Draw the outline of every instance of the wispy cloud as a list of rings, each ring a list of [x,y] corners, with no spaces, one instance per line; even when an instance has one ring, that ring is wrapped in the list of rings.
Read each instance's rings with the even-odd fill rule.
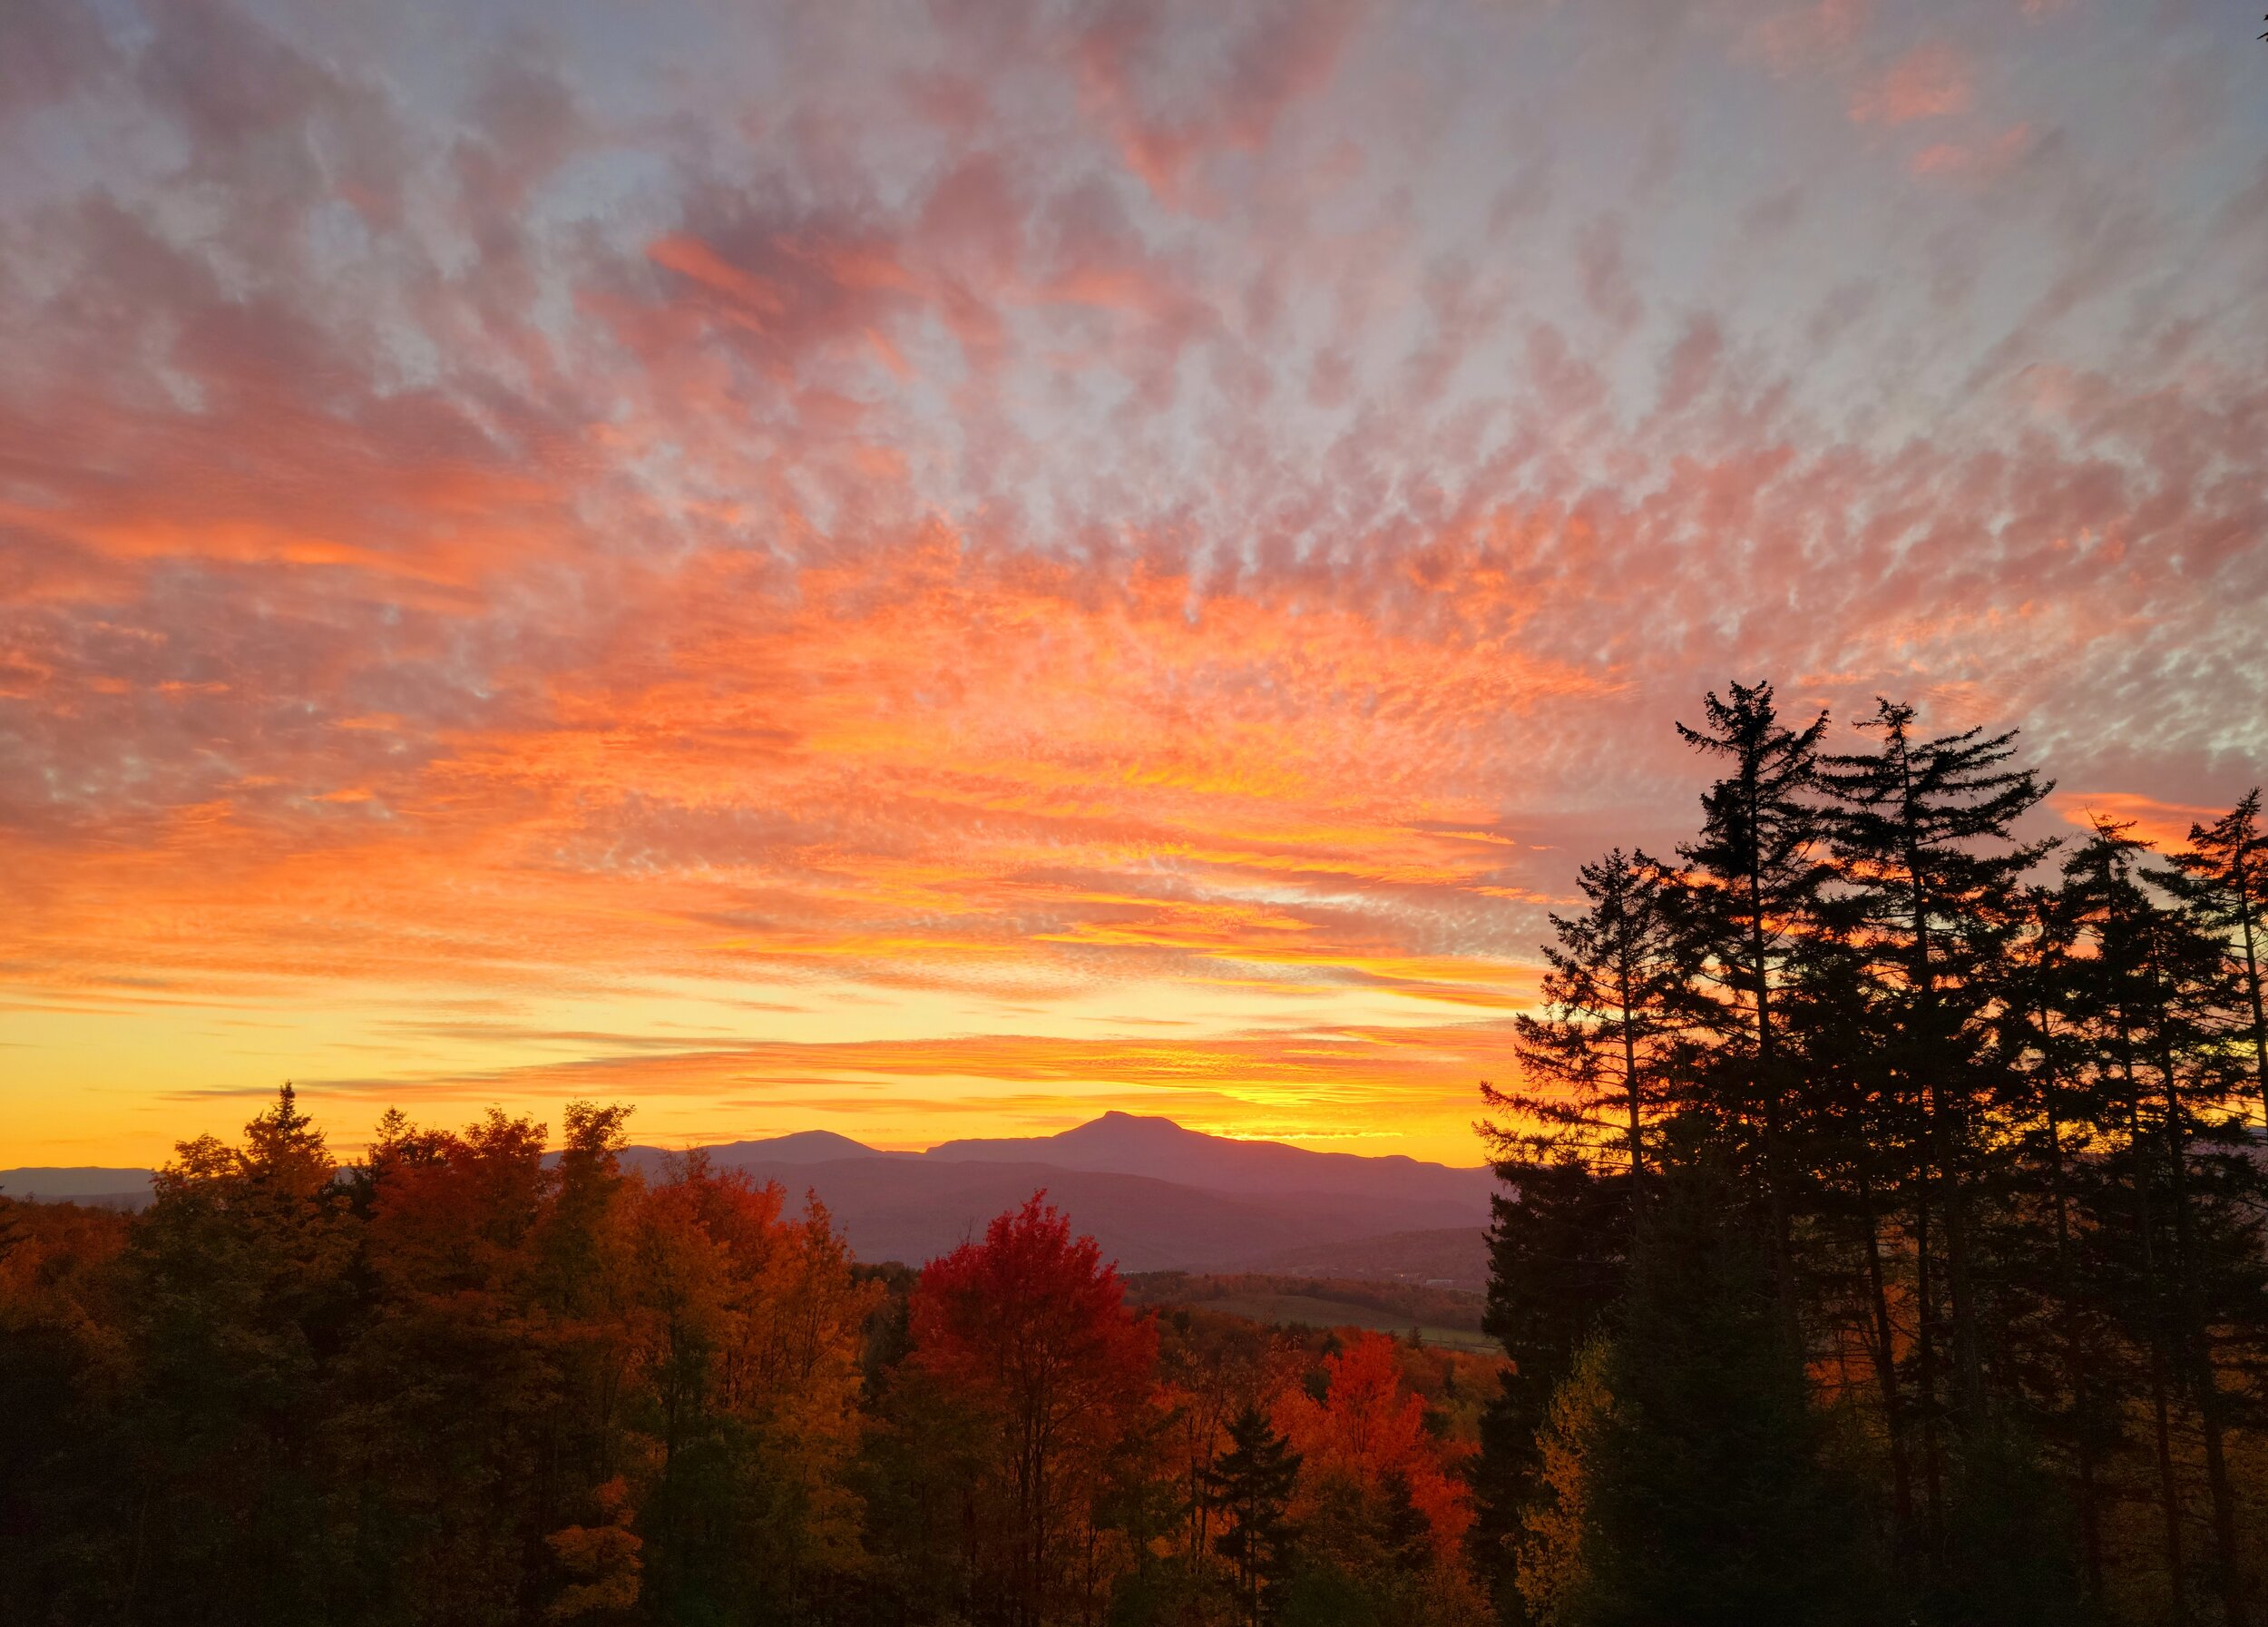
[[[1014,1118],[1129,1103],[1462,1157],[1471,1093],[1531,990],[1540,917],[1598,845],[1675,840],[1700,777],[1667,727],[1706,684],[1768,672],[1822,705],[1902,693],[1950,724],[2019,722],[2064,783],[2205,809],[2258,777],[2268,711],[2259,121],[2191,20],[2051,26],[2022,7],[1893,15],[1860,4],[1430,9],[982,6],[933,14],[661,5],[632,49],[606,20],[500,0],[464,12],[440,54],[412,7],[269,13],[222,0],[157,0],[124,15],[35,0],[0,72],[0,956],[28,1084],[0,1090],[0,1140],[61,1146],[98,1119],[138,1150],[281,1071],[386,1092],[616,1090],[686,1128],[771,1102],[786,1115]],[[2146,52],[2185,52],[2179,131],[2099,90]],[[256,1056],[227,1019],[280,1023]]]

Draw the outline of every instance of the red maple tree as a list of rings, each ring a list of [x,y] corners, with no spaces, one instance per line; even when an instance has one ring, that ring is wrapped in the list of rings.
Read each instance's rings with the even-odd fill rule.
[[[916,1362],[953,1394],[975,1421],[983,1483],[971,1490],[992,1533],[994,1567],[1006,1601],[1025,1621],[1043,1618],[1049,1600],[1065,1585],[1073,1551],[1084,1548],[1094,1502],[1116,1451],[1141,1416],[1150,1393],[1158,1346],[1154,1326],[1127,1310],[1119,1277],[1090,1237],[1072,1238],[1067,1221],[1039,1192],[1017,1211],[993,1219],[982,1243],[966,1243],[924,1268],[913,1296],[910,1318]]]

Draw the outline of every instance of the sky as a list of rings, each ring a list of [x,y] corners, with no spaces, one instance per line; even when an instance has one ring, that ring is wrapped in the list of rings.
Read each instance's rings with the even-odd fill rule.
[[[7,0],[0,103],[0,1163],[146,1163],[188,1135],[231,1132],[286,1078],[346,1151],[389,1104],[441,1125],[585,1097],[635,1103],[634,1136],[672,1145],[827,1126],[884,1147],[1059,1130],[1112,1107],[1311,1146],[1478,1162],[1476,1083],[1511,1075],[1510,1018],[1535,997],[1539,942],[1584,858],[1687,833],[1707,771],[1672,728],[1733,678],[1850,720],[1888,694],[1937,730],[2010,726],[2056,785],[2043,829],[2110,810],[2174,835],[2268,772],[2268,55],[2251,6],[2135,0],[1097,4],[495,0]]]

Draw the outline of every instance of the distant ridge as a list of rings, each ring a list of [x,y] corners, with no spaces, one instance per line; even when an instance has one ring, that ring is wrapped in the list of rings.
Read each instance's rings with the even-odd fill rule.
[[[758,1181],[778,1181],[795,1199],[815,1191],[859,1259],[917,1264],[952,1249],[1040,1190],[1126,1270],[1300,1269],[1384,1279],[1469,1280],[1495,1182],[1487,1168],[1454,1168],[1399,1156],[1370,1157],[1212,1136],[1164,1119],[1114,1112],[1055,1135],[950,1141],[922,1153],[884,1152],[832,1131],[808,1131],[700,1147],[714,1170],[741,1170]],[[29,1168],[0,1171],[0,1188],[7,1196],[137,1208],[149,1201],[149,1170]],[[659,1181],[686,1150],[635,1144],[623,1152],[623,1166]]]
[[[714,1167],[733,1168],[757,1163],[807,1164],[848,1159],[904,1157],[913,1155],[886,1152],[831,1131],[815,1130],[789,1133],[775,1137],[706,1145],[692,1150],[706,1153]],[[657,1172],[670,1157],[682,1155],[682,1151],[639,1145],[624,1150],[624,1165],[650,1172]]]
[[[154,1175],[151,1170],[83,1166],[76,1167],[24,1167],[0,1171],[0,1195],[20,1200],[83,1201],[100,1200],[112,1206],[125,1199],[146,1202]]]
[[[1026,1160],[1068,1169],[1144,1175],[1232,1192],[1280,1193],[1323,1191],[1432,1200],[1470,1198],[1483,1206],[1495,1182],[1486,1167],[1461,1168],[1421,1161],[1400,1154],[1378,1156],[1315,1152],[1273,1141],[1243,1141],[1191,1131],[1168,1119],[1113,1111],[1072,1129],[1044,1137],[957,1140],[931,1148],[924,1158],[953,1161]]]

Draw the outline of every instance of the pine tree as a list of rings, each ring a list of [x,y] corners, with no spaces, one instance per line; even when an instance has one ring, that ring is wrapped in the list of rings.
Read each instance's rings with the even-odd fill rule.
[[[1978,1285],[1972,1188],[1989,1178],[1980,1128],[1999,1074],[1997,967],[2018,925],[2017,884],[2053,844],[2018,842],[2013,828],[2051,789],[2028,770],[2005,767],[2015,754],[2013,731],[1989,736],[1980,728],[1927,740],[1915,735],[1913,708],[1882,699],[1860,727],[1881,736],[1877,750],[1824,758],[1819,783],[1833,799],[1828,830],[1862,960],[1859,973],[1874,986],[1888,1023],[1882,1111],[1866,1140],[1885,1146],[1911,1127],[1921,1133],[1906,1152],[1920,1312],[1914,1345],[1933,1559],[1944,1559],[1944,1466],[1936,1425],[1939,1406],[1938,1249],[1941,1222],[1953,1358],[1952,1417],[1961,1434],[1981,1436],[1985,1421],[1987,1333]],[[1903,1419],[1899,1374],[1882,1361],[1887,1416]],[[1899,1426],[1890,1441],[1894,1459],[1907,1449]]]
[[[2092,1237],[2085,1226],[2084,1197],[2101,1163],[2088,1155],[2099,1144],[2093,1128],[2106,1120],[2106,1102],[2088,1066],[2089,1032],[2079,940],[2084,927],[2073,892],[2033,884],[2017,906],[2025,927],[2010,944],[2001,976],[2000,1050],[2009,1061],[2000,1097],[2017,1169],[2015,1192],[2045,1210],[2048,1248],[2044,1258],[2037,1250],[2011,1274],[2019,1287],[2028,1286],[2046,1332],[2038,1412],[2046,1429],[2068,1453],[2086,1600],[2099,1610],[2105,1591],[2104,1470],[2119,1440],[2116,1377],[2103,1299],[2090,1265]]]
[[[1488,1105],[1540,1127],[1530,1134],[1540,1148],[1592,1163],[1618,1153],[1634,1190],[1644,1183],[1647,1135],[1669,1102],[1674,1055],[1691,1005],[1677,930],[1676,875],[1646,855],[1617,850],[1579,868],[1577,882],[1590,907],[1579,916],[1549,917],[1558,942],[1543,948],[1549,967],[1541,986],[1543,1014],[1516,1017],[1515,1040],[1524,1083],[1516,1093],[1482,1089]]]
[[[1821,897],[1807,931],[1800,973],[1783,993],[1780,1008],[1793,1074],[1801,1082],[1794,1099],[1806,1186],[1802,1264],[1813,1353],[1838,1365],[1855,1346],[1871,1373],[1889,1472],[1892,1526],[1901,1562],[1917,1559],[1921,1528],[1917,1510],[1935,1511],[1941,1489],[1934,1415],[1913,1394],[1913,1226],[1905,1210],[1914,1182],[1915,1150],[1923,1143],[1919,1117],[1894,1065],[1900,1034],[1896,1011],[1871,973],[1873,953],[1858,901],[1844,888]]]
[[[1599,1175],[1576,1159],[1520,1162],[1516,1142],[1496,1167],[1508,1190],[1493,1198],[1490,1277],[1483,1326],[1509,1359],[1481,1422],[1481,1451],[1473,1474],[1478,1505],[1477,1550],[1496,1582],[1500,1602],[1509,1606],[1515,1598],[1513,1573],[1525,1515],[1541,1490],[1542,1458],[1539,1440],[1556,1391],[1624,1289],[1630,1224],[1627,1174]]]
[[[1792,1226],[1800,1171],[1790,1142],[1790,1099],[1794,1087],[1778,1004],[1804,949],[1804,935],[1832,870],[1824,850],[1825,822],[1816,801],[1819,743],[1829,723],[1824,711],[1799,730],[1783,723],[1771,683],[1729,684],[1729,701],[1712,691],[1705,695],[1705,728],[1676,727],[1688,746],[1727,765],[1727,771],[1703,794],[1703,832],[1680,850],[1696,881],[1686,896],[1685,930],[1694,975],[1715,991],[1703,1017],[1718,1040],[1709,1073],[1717,1113],[1759,1164],[1769,1216],[1774,1281],[1790,1317],[1797,1301]]]
[[[2262,1102],[2264,1127],[2268,1127],[2268,1005],[2263,1005],[2263,958],[2268,956],[2268,833],[2261,827],[2262,791],[2255,787],[2229,813],[2209,826],[2194,823],[2188,834],[2189,848],[2170,857],[2177,870],[2167,883],[2196,913],[2200,923],[2211,931],[2228,935],[2231,973],[2242,1001],[2236,1023],[2249,1043],[2254,1095]]]
[[[2094,951],[2077,969],[2084,981],[2077,1000],[2093,1038],[2091,1064],[2101,1084],[2102,1227],[2118,1311],[2143,1352],[2157,1474],[2164,1556],[2175,1617],[2185,1616],[2185,1533],[2176,1440],[2178,1409],[2186,1400],[2199,1429],[2212,1518],[2214,1581],[2224,1621],[2241,1623],[2248,1615],[2226,1444],[2232,1404],[2221,1387],[2216,1349],[2230,1306],[2243,1313],[2258,1297],[2258,1244],[2230,1240],[2258,1237],[2245,1190],[2258,1184],[2258,1168],[2237,1152],[2244,1134],[2228,1104],[2237,1076],[2227,1068],[2220,1018],[2230,991],[2223,946],[2189,916],[2153,897],[2146,884],[2145,845],[2124,824],[2098,819],[2093,836],[2065,866],[2069,907]]]
[[[1240,1619],[1255,1627],[1270,1619],[1274,1592],[1288,1573],[1295,1532],[1286,1515],[1302,1459],[1257,1407],[1248,1406],[1229,1424],[1230,1450],[1217,1457],[1201,1477],[1204,1499],[1213,1511],[1227,1514],[1233,1523],[1213,1539],[1213,1549],[1232,1565]]]

